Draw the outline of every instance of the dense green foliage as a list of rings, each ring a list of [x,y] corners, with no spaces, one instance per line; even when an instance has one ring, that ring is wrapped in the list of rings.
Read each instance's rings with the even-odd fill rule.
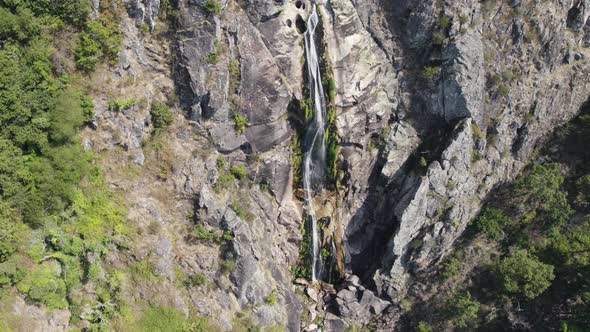
[[[129,109],[135,105],[136,104],[136,100],[135,98],[131,98],[121,99],[117,98],[110,101],[109,102],[108,106],[110,111],[118,112],[124,110]]]
[[[441,72],[441,68],[438,66],[428,66],[424,68],[422,72],[422,76],[429,81],[431,81]]]
[[[324,137],[326,148],[326,168],[327,182],[329,189],[333,189],[337,186],[338,180],[338,168],[337,164],[340,151],[339,139],[335,122],[336,118],[336,88],[331,67],[328,61],[324,60],[323,66],[325,66],[325,72],[323,84],[327,105],[325,137]]]
[[[526,325],[533,330],[586,331],[590,323],[590,193],[590,153],[585,145],[590,136],[590,116],[582,115],[557,132],[549,147],[541,155],[514,183],[500,188],[489,197],[488,204],[474,221],[455,253],[440,266],[439,273],[442,277],[435,282],[444,284],[433,289],[449,289],[456,295],[450,298],[445,307],[437,306],[436,300],[414,305],[412,315],[419,312],[414,318],[432,324],[435,330],[461,326],[473,329],[478,325],[483,330],[519,330]],[[438,307],[433,312],[432,306]]]
[[[460,292],[450,299],[447,305],[449,314],[451,318],[457,327],[464,328],[470,325],[473,326],[478,313],[480,307],[480,303],[472,299],[470,292]]]
[[[556,163],[552,163],[547,165],[535,165],[529,175],[518,181],[517,188],[525,198],[526,204],[530,204],[538,209],[544,216],[544,222],[548,227],[562,225],[572,216],[573,212],[567,200],[567,193],[561,190],[564,180],[563,176],[560,173],[560,165]]]
[[[66,299],[67,292],[66,283],[59,275],[55,266],[43,264],[39,266],[22,281],[18,285],[18,290],[23,293],[27,294],[28,298],[34,302],[41,303],[52,309],[59,309],[67,307],[68,303]]]
[[[122,39],[116,27],[116,23],[110,20],[102,18],[98,20],[93,20],[89,22],[84,30],[80,33],[78,45],[75,51],[76,59],[76,63],[81,70],[88,71],[93,71],[98,63],[105,60],[112,61],[116,60]]]
[[[213,14],[217,14],[220,12],[221,8],[221,7],[218,1],[216,0],[205,0],[201,5],[203,9],[209,13]]]
[[[441,276],[443,279],[447,279],[456,276],[460,271],[460,261],[455,256],[451,256],[443,263],[443,267],[441,271]]]
[[[523,296],[531,299],[536,297],[550,286],[552,280],[554,279],[553,266],[541,262],[535,257],[529,255],[525,250],[520,250],[515,252],[501,261],[498,266],[499,277],[506,292]]]
[[[131,331],[144,332],[142,331],[163,332],[207,332],[211,331],[211,327],[206,318],[196,317],[185,318],[185,315],[176,309],[168,307],[148,307],[143,311],[139,320],[131,327]]]
[[[416,329],[417,332],[432,332],[433,330],[432,326],[427,323],[423,321],[420,321]]]
[[[164,129],[171,125],[174,119],[174,115],[170,109],[166,104],[160,102],[156,102],[152,104],[150,112],[151,120],[154,127],[157,131]]]
[[[249,124],[248,120],[245,116],[238,114],[234,114],[233,117],[234,126],[236,131],[237,132],[241,134],[245,134],[245,129]]]
[[[235,165],[230,167],[230,172],[235,178],[239,180],[244,179],[246,178],[248,174],[248,170],[246,168],[243,164],[238,164],[240,165]]]
[[[485,233],[490,239],[497,240],[501,238],[503,230],[503,227],[509,223],[509,219],[501,210],[493,208],[487,208],[482,211],[479,217],[475,219],[474,223],[477,229],[481,232]]]
[[[4,262],[23,244],[27,234],[26,235],[27,230],[20,219],[15,209],[8,205],[7,203],[0,201],[0,264]]]
[[[265,303],[269,305],[275,305],[279,302],[278,301],[276,297],[276,290],[272,290],[270,294],[265,298]]]
[[[81,69],[88,71],[101,61],[114,60],[119,49],[120,39],[114,13],[101,9],[101,20],[89,20],[90,0],[0,0],[0,129],[0,287],[14,287],[31,302],[53,309],[68,308],[72,313],[71,323],[76,324],[84,311],[90,330],[104,330],[115,313],[118,301],[117,294],[121,278],[118,272],[102,266],[102,257],[110,251],[126,246],[128,230],[125,224],[126,212],[107,188],[101,172],[94,163],[92,154],[82,149],[78,135],[80,128],[93,119],[93,102],[75,78],[81,74],[61,67],[59,62],[73,54],[66,62],[76,62]],[[68,38],[75,41],[66,52],[53,46],[59,38]],[[94,295],[81,291],[89,282],[96,291]],[[107,0],[100,7],[113,8]]]

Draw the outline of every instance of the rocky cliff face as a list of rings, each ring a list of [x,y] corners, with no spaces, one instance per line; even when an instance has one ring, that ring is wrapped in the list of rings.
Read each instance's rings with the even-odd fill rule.
[[[338,155],[339,185],[324,202],[332,207],[329,212],[341,276],[350,275],[337,288],[308,286],[305,297],[297,296],[289,268],[297,264],[302,240],[302,204],[293,172],[298,167],[291,141],[296,130],[290,120],[293,107],[305,99],[303,30],[312,5],[309,0],[219,0],[220,12],[207,10],[203,0],[178,0],[172,26],[158,21],[159,0],[126,1],[128,16],[122,23],[126,43],[115,73],[103,73],[116,89],[96,92],[97,110],[96,128],[85,131],[85,146],[104,154],[110,183],[123,193],[130,210],[130,219],[144,230],[157,223],[159,232],[146,231],[143,241],[133,246],[134,259],[152,261],[164,281],[156,291],[141,287],[135,297],[157,296],[181,308],[194,304],[202,314],[215,317],[223,329],[231,329],[236,312],[249,311],[258,326],[285,326],[289,331],[312,330],[323,324],[327,330],[342,330],[346,326],[376,319],[380,327],[389,331],[399,318],[396,305],[407,291],[418,286],[414,277],[431,271],[459,237],[492,188],[515,177],[547,134],[573,117],[587,99],[590,80],[588,1],[487,0],[425,1],[334,0],[317,2],[321,13],[323,56],[335,81],[335,122],[340,150]],[[108,99],[117,91],[146,101],[171,100],[178,114],[162,151],[144,145],[152,130],[147,109],[138,105],[135,111],[118,114],[107,112]],[[215,287],[175,289],[175,266],[186,274],[202,273],[215,282]],[[232,238],[221,244],[180,236],[195,222],[213,232],[231,232]],[[245,165],[246,178],[226,186],[221,185],[232,166]],[[123,171],[129,163],[141,164],[142,176],[134,177]],[[264,302],[272,291],[278,297],[276,306]],[[154,31],[150,36],[138,28],[144,24]],[[237,123],[242,116],[247,122],[242,129]]]

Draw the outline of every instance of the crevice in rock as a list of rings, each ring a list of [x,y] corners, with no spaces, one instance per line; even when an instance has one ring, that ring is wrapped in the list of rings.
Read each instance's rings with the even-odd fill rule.
[[[583,23],[583,12],[580,7],[581,7],[580,4],[577,4],[569,10],[567,15],[566,22],[566,26],[571,29],[577,31],[582,27]]]
[[[208,93],[200,98],[200,104],[202,112],[202,117],[206,119],[212,117],[214,113],[214,111],[209,105],[210,96],[210,92],[206,92]]]
[[[296,17],[295,24],[298,32],[301,34],[305,33],[307,29],[306,23],[301,15],[298,14]]]
[[[276,11],[278,12],[274,13],[271,15],[262,16],[260,19],[260,23],[264,23],[268,21],[276,18],[280,16],[282,12],[280,11]]]

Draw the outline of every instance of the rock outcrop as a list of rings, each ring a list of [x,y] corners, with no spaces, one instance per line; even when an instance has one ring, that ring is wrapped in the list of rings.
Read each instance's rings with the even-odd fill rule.
[[[344,270],[360,275],[363,283],[384,299],[395,302],[405,293],[414,273],[431,269],[459,237],[489,191],[499,183],[510,180],[523,168],[534,149],[551,130],[573,116],[588,97],[584,92],[588,79],[584,48],[577,51],[580,55],[563,63],[567,45],[580,44],[584,36],[585,3],[568,4],[552,1],[541,5],[533,1],[520,1],[507,5],[465,0],[442,4],[425,1],[398,1],[394,2],[334,0],[320,5],[325,56],[335,80],[336,125],[340,144],[340,167],[343,172],[337,212],[334,219],[343,231]],[[239,7],[232,2],[223,3],[221,15],[212,15],[202,10],[197,2],[179,1],[177,82],[183,92],[181,98],[192,119],[200,121],[209,134],[218,151],[225,153],[258,153],[261,159],[259,173],[270,186],[281,207],[294,204],[287,160],[289,155],[288,143],[292,130],[286,116],[290,102],[303,99],[301,31],[311,4],[306,1],[250,1]],[[345,292],[336,298],[341,314],[352,321],[367,309],[347,303],[348,298],[364,298],[364,293],[351,295]],[[245,116],[249,122],[243,133],[232,132],[234,114]],[[256,275],[252,261],[244,257],[243,268]],[[548,18],[532,22],[522,18],[532,16]],[[241,288],[249,282],[236,277]],[[255,291],[248,296],[260,300]]]
[[[141,229],[161,227],[160,233],[146,235],[133,249],[134,259],[152,261],[165,282],[159,295],[143,287],[137,297],[154,295],[180,307],[194,305],[201,314],[215,317],[223,329],[231,330],[235,314],[247,310],[256,324],[268,327],[278,325],[293,331],[318,329],[340,331],[348,326],[375,323],[381,330],[391,330],[402,315],[398,303],[420,274],[432,270],[461,235],[492,188],[515,177],[550,132],[573,117],[588,98],[590,27],[587,1],[511,1],[343,0],[317,1],[322,22],[318,42],[324,49],[322,56],[334,79],[339,182],[333,193],[325,194],[333,231],[342,277],[337,286],[307,286],[305,296],[296,295],[289,268],[299,262],[303,213],[296,185],[297,153],[291,145],[294,133],[293,112],[305,98],[303,31],[313,2],[306,0],[280,0],[219,1],[220,13],[208,11],[200,0],[178,0],[174,25],[169,27],[166,43],[141,33],[143,23],[153,30],[161,4],[159,0],[130,0],[126,2],[129,15],[121,24],[125,42],[114,75],[105,74],[104,82],[114,79],[115,89],[96,94],[96,128],[84,131],[85,147],[112,156],[106,163],[108,182],[125,194],[131,220]],[[156,100],[169,100],[177,117],[165,140],[167,148],[153,151],[145,145],[153,131],[147,106]],[[173,266],[187,274],[202,273],[216,285],[210,288],[175,289]],[[137,97],[137,104],[121,113],[109,112],[108,103],[114,93]],[[190,234],[181,239],[176,234],[197,226],[216,236],[227,235],[219,244]],[[143,166],[148,175],[132,179],[128,174],[116,173],[130,162]],[[242,165],[246,171],[223,189],[232,168]],[[271,293],[276,295],[276,305],[266,303]]]

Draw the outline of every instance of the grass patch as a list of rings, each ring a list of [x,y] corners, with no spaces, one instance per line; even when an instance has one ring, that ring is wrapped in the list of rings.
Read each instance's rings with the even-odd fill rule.
[[[207,318],[195,315],[190,315],[190,317],[186,319],[185,315],[175,308],[160,306],[150,306],[143,310],[139,319],[132,324],[129,331],[138,332],[142,332],[146,331],[155,332],[208,332],[214,330]]]
[[[230,203],[230,207],[236,214],[239,218],[248,222],[252,222],[255,218],[254,214],[253,214],[249,211],[250,207],[248,203],[243,200],[239,200],[235,199]]]

